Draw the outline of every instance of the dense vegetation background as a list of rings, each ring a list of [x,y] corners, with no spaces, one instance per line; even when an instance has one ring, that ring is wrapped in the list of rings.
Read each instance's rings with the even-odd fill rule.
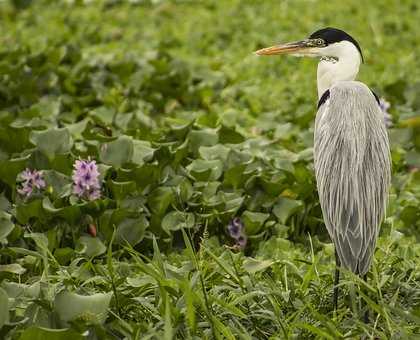
[[[365,334],[371,338],[416,339],[420,337],[420,131],[420,37],[418,33],[420,6],[416,0],[346,1],[247,1],[231,0],[185,1],[44,1],[17,0],[0,3],[0,339],[108,339],[121,338],[272,339],[353,338]],[[384,221],[368,285],[349,273],[344,273],[339,310],[333,314],[331,301],[334,253],[323,224],[315,187],[312,160],[313,121],[316,110],[316,60],[280,57],[258,58],[251,52],[274,43],[301,39],[325,25],[341,28],[353,35],[361,44],[365,59],[359,78],[390,103],[393,127],[389,129],[393,160],[393,185],[387,217]],[[79,199],[73,192],[73,162],[89,158],[97,162],[102,186],[99,200]],[[40,170],[47,186],[26,198],[19,194],[21,173],[25,169]],[[236,216],[243,225],[245,241],[238,245],[226,229]],[[362,324],[356,297],[360,294],[372,312],[370,324]]]

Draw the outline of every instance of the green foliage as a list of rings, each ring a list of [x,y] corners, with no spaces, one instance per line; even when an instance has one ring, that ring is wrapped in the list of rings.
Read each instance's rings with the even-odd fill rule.
[[[361,6],[360,1],[323,2],[211,0],[197,3],[172,0],[144,1],[9,1],[0,2],[0,287],[0,339],[80,339],[147,338],[245,338],[374,338],[417,338],[420,333],[420,249],[416,241],[420,240],[420,123],[419,114],[420,64],[418,58],[418,4],[413,0],[402,4],[389,0]],[[394,172],[390,202],[368,284],[349,273],[344,273],[339,310],[333,314],[331,301],[334,254],[323,223],[315,186],[312,161],[313,120],[316,108],[315,61],[290,58],[256,58],[251,51],[277,42],[301,39],[320,26],[336,26],[352,33],[361,44],[366,61],[359,78],[390,102],[394,125],[390,131]],[[72,175],[74,160],[90,158],[97,161],[102,184],[100,200],[86,201],[77,198],[72,191]],[[26,200],[17,193],[17,175],[26,168],[42,170],[47,187]],[[233,217],[241,217],[249,240],[243,253],[238,253],[225,228]],[[370,325],[363,325],[356,304],[358,294],[375,314]]]

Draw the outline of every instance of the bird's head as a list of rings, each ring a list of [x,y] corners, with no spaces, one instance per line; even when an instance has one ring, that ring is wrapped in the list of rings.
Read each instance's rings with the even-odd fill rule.
[[[360,46],[356,40],[347,33],[339,29],[327,27],[319,30],[313,33],[306,39],[295,42],[277,45],[261,49],[255,52],[258,55],[273,55],[290,54],[296,56],[323,57],[328,58],[332,58],[337,60],[349,54],[357,54],[363,62],[363,56]]]

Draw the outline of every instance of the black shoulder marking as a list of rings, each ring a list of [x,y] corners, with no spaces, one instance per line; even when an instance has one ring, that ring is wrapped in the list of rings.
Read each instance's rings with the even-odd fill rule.
[[[323,94],[320,99],[319,99],[317,108],[319,109],[321,105],[325,103],[330,96],[330,92],[328,88]]]
[[[311,34],[309,38],[314,39],[319,38],[324,40],[327,45],[334,43],[335,43],[346,40],[354,44],[359,51],[363,63],[364,60],[360,45],[358,43],[354,38],[344,31],[342,30],[330,27],[328,27],[319,30]]]
[[[380,106],[380,102],[379,98],[375,92],[371,89],[370,89],[376,100],[379,106]]]

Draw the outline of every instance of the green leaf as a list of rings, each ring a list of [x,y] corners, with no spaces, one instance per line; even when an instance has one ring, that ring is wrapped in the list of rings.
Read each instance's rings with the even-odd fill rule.
[[[54,304],[54,309],[61,321],[65,324],[71,321],[82,320],[95,324],[100,324],[106,321],[109,306],[112,295],[112,293],[99,293],[91,295],[80,295],[72,292],[62,291],[55,297]]]
[[[31,218],[40,218],[43,216],[42,201],[41,199],[37,199],[25,204],[19,204],[16,209],[16,218],[20,224],[27,224]]]
[[[217,145],[206,147],[208,146],[203,146],[199,148],[199,153],[202,158],[206,160],[213,160],[218,159],[224,162],[227,160],[228,155],[231,149],[221,144],[215,144]]]
[[[20,340],[66,340],[70,339],[75,340],[81,340],[85,339],[85,337],[73,330],[69,329],[52,329],[40,327],[32,326],[24,330],[19,339]]]
[[[194,227],[195,220],[194,215],[195,214],[190,213],[186,213],[178,211],[173,211],[171,212],[170,212],[166,215],[165,216],[162,221],[162,227],[169,235],[171,231],[173,231],[178,230],[186,228],[190,228]]]
[[[33,233],[25,233],[23,237],[31,239],[35,242],[37,249],[38,250],[43,252],[47,250],[49,242],[47,237],[46,234],[42,233],[35,232]]]
[[[200,146],[212,146],[216,144],[217,144],[219,138],[218,137],[217,130],[215,129],[205,129],[201,130],[196,130],[190,131],[190,132],[188,136],[190,149],[196,152],[199,150]]]
[[[127,196],[134,193],[136,190],[136,184],[134,181],[120,182],[116,182],[112,180],[109,181],[109,186],[112,192],[112,193],[117,200],[121,200]]]
[[[213,160],[209,161],[205,160],[197,159],[187,166],[187,169],[194,178],[198,181],[214,181],[218,179],[222,175],[223,171],[223,162],[220,160]]]
[[[11,221],[11,215],[3,211],[0,211],[0,243],[7,243],[7,236],[11,233],[15,226]]]
[[[71,149],[73,142],[68,129],[66,128],[53,128],[48,130],[38,131],[32,131],[29,138],[32,143],[43,153],[49,158],[53,158],[57,154],[61,154],[68,153]]]
[[[70,196],[72,188],[71,187],[72,182],[69,177],[61,173],[54,170],[44,170],[43,173],[46,184],[49,192],[51,192],[54,197],[59,198],[57,197]]]
[[[255,274],[257,272],[264,270],[272,265],[275,261],[271,260],[258,260],[254,258],[249,257],[244,261],[243,266],[246,271],[251,274]]]
[[[83,139],[83,135],[82,134],[85,130],[87,126],[89,119],[84,119],[74,124],[70,124],[66,125],[66,127],[69,131],[73,138],[73,139],[77,140],[81,140]]]
[[[174,200],[173,189],[170,187],[160,187],[151,192],[148,198],[148,204],[153,213],[154,213],[160,216],[164,214],[169,206]]]
[[[241,143],[245,140],[244,136],[243,136],[234,129],[223,125],[221,128],[219,133],[220,137],[220,141],[221,143],[232,144],[236,144]]]
[[[0,330],[3,326],[3,325],[9,322],[9,309],[8,304],[9,304],[8,300],[8,296],[4,289],[0,288]]]
[[[253,212],[249,211],[245,211],[242,215],[242,219],[245,225],[246,233],[249,235],[253,235],[258,233],[262,227],[264,223],[268,218],[269,214],[265,213]]]
[[[118,225],[116,233],[116,242],[119,244],[124,245],[128,242],[131,246],[135,246],[137,244],[142,241],[143,237],[144,237],[145,231],[149,225],[148,221],[144,215],[142,215],[138,218],[127,218],[120,222]]]
[[[24,157],[7,160],[0,161],[0,177],[2,181],[6,183],[13,188],[15,188],[17,175],[25,169],[30,155]]]
[[[73,249],[69,247],[65,247],[63,248],[59,248],[54,251],[54,256],[61,265],[65,265],[69,263],[72,259],[75,253],[74,249]]]
[[[136,164],[141,165],[148,161],[152,159],[154,154],[155,149],[151,147],[151,143],[147,141],[135,140],[133,142],[133,152],[132,159],[131,161]]]
[[[106,248],[102,241],[97,237],[85,236],[81,236],[78,241],[77,244],[77,248],[78,252],[84,254],[90,258],[104,254],[106,250]]]
[[[411,166],[420,167],[420,152],[412,151],[410,151],[405,155],[406,163]]]
[[[1,285],[1,286],[6,292],[9,297],[10,298],[23,297],[36,298],[39,296],[40,292],[40,285],[39,281],[32,284],[33,285],[28,285],[20,283],[11,282],[5,281],[3,281]]]
[[[117,139],[111,142],[103,144],[100,148],[100,160],[104,163],[112,166],[116,168],[119,168],[126,163],[131,162],[133,155],[133,141],[131,137],[123,135]]]
[[[89,114],[92,118],[93,119],[98,122],[109,126],[113,123],[115,114],[116,113],[114,108],[104,107],[106,106],[101,106],[91,111]]]
[[[278,219],[282,224],[285,224],[288,218],[292,215],[298,211],[303,207],[303,203],[301,201],[297,200],[290,199],[285,197],[280,197],[279,199],[273,208],[273,213]]]
[[[46,211],[50,213],[55,214],[60,212],[64,209],[62,208],[55,208],[53,204],[49,198],[50,197],[44,197],[44,198],[42,201],[42,208]]]
[[[9,273],[21,275],[25,273],[26,271],[27,270],[20,265],[21,264],[14,263],[12,264],[0,265],[0,272],[7,272]]]

